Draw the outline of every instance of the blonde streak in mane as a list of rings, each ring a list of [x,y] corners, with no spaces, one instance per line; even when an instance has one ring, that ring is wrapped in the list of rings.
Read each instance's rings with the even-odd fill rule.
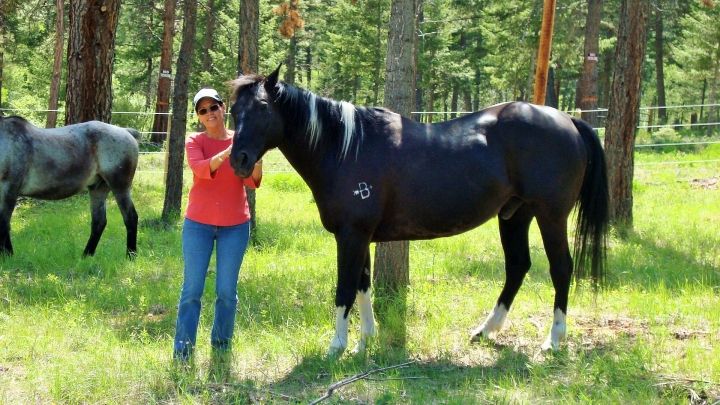
[[[309,131],[310,135],[310,145],[312,148],[316,147],[318,141],[320,136],[320,124],[318,119],[317,102],[317,96],[311,92],[307,92],[307,102],[309,110],[309,118],[307,126],[308,126],[307,130]]]
[[[341,159],[344,159],[346,156],[352,143],[353,138],[355,131],[355,114],[356,110],[353,104],[343,101],[339,103],[341,111],[341,120],[344,124],[344,130],[343,143],[341,153]]]

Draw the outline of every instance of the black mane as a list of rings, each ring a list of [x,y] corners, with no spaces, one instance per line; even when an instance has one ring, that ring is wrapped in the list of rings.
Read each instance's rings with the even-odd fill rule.
[[[314,148],[322,144],[330,144],[337,149],[338,154],[341,159],[345,158],[352,149],[357,157],[364,138],[375,131],[376,124],[382,120],[382,114],[377,114],[387,110],[376,108],[359,107],[344,101],[338,101],[317,95],[310,91],[279,81],[271,95],[275,103],[281,106],[280,110],[284,117],[286,125],[293,128],[302,128],[306,134],[309,145]],[[251,86],[260,85],[265,80],[265,76],[255,75],[241,76],[232,82],[233,90],[233,102],[243,90]]]

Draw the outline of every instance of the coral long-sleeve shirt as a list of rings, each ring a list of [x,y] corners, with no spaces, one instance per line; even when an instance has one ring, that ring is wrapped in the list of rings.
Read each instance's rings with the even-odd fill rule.
[[[227,158],[216,171],[211,173],[210,166],[211,158],[225,149],[232,143],[232,139],[218,140],[209,137],[204,132],[187,137],[185,145],[188,163],[193,173],[193,183],[189,193],[189,198],[185,217],[194,221],[205,224],[219,226],[229,226],[241,224],[250,220],[250,212],[244,186],[254,189],[260,186],[260,181],[256,184],[251,177],[243,179],[235,174]]]

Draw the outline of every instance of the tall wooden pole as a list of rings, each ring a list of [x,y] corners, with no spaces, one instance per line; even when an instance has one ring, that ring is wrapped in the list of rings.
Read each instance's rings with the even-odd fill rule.
[[[555,0],[544,0],[542,25],[541,28],[536,70],[535,74],[534,93],[533,103],[538,104],[544,104],[545,100],[548,76],[549,60],[551,47],[554,22],[555,6]]]

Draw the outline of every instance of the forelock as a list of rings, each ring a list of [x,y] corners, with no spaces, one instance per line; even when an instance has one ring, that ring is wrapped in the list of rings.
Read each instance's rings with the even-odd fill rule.
[[[252,74],[250,75],[241,75],[236,79],[229,82],[230,87],[232,96],[231,97],[231,105],[235,102],[239,93],[245,88],[256,84],[260,82],[266,78],[260,75]]]

